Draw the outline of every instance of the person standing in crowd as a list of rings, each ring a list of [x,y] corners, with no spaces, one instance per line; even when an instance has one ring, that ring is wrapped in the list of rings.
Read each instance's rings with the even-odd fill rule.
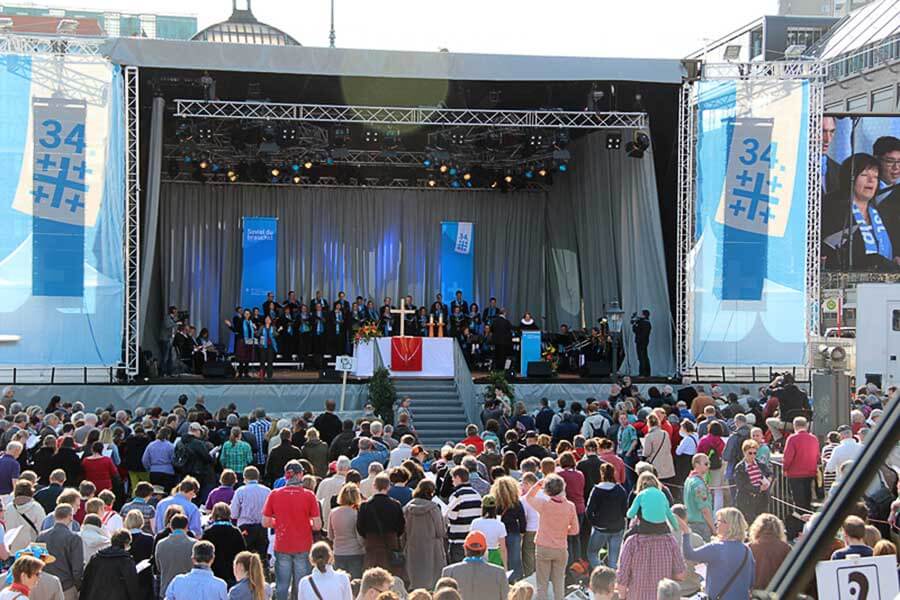
[[[682,550],[685,559],[707,564],[707,577],[705,590],[708,597],[724,600],[744,600],[749,597],[755,576],[755,561],[752,551],[744,542],[747,530],[747,524],[739,509],[728,507],[716,512],[716,532],[717,540],[695,549],[690,542],[690,527],[686,521],[679,519],[680,529],[682,533]]]
[[[743,460],[734,467],[734,479],[736,488],[735,505],[751,523],[759,515],[766,511],[769,503],[769,493],[772,477],[771,472],[767,466],[757,460],[758,445],[755,441],[748,439],[742,443]]]
[[[692,470],[684,483],[683,498],[688,522],[692,531],[700,536],[705,541],[709,541],[715,526],[712,514],[713,506],[712,496],[706,482],[706,477],[709,470],[710,461],[709,457],[701,453],[695,453],[692,458]]]
[[[319,436],[319,432],[314,428],[309,428],[306,432],[306,442],[301,449],[302,457],[307,460],[312,464],[315,471],[313,475],[322,478],[326,476],[328,472],[328,445],[321,440]]]
[[[203,534],[201,539],[212,543],[216,549],[216,556],[212,566],[212,570],[215,576],[225,581],[229,587],[235,584],[233,569],[233,563],[236,556],[246,549],[245,540],[240,530],[232,523],[230,506],[222,501],[212,507],[210,522]]]
[[[19,462],[19,457],[22,453],[23,447],[19,442],[11,441],[6,446],[6,450],[0,457],[0,496],[3,496],[12,494],[14,486],[20,475],[21,471],[21,466]]]
[[[155,440],[150,443],[144,451],[141,461],[146,471],[149,471],[150,484],[162,486],[167,492],[174,487],[177,481],[174,468],[174,444],[169,440],[173,432],[167,427],[161,427],[157,432]]]
[[[783,523],[774,515],[767,513],[761,513],[750,526],[749,535],[749,545],[755,561],[755,571],[752,589],[765,589],[791,550],[791,546],[787,543]]]
[[[165,600],[227,600],[227,587],[225,582],[214,575],[211,568],[215,557],[215,547],[209,541],[198,541],[193,546],[191,555],[192,569],[187,573],[177,575],[169,584],[165,593]]]
[[[271,593],[270,589],[265,580],[263,564],[256,552],[244,551],[236,555],[233,566],[233,575],[237,583],[228,591],[228,600],[269,600]]]
[[[262,525],[263,517],[262,512],[271,490],[259,482],[259,470],[253,466],[248,466],[243,470],[244,485],[237,489],[231,502],[231,515],[244,537],[247,549],[257,554],[262,561],[266,560],[268,549],[268,538],[266,530]]]
[[[796,417],[792,424],[794,433],[788,437],[785,446],[783,460],[783,468],[784,474],[787,479],[793,503],[803,510],[807,511],[811,510],[812,494],[812,487],[817,475],[818,463],[820,453],[818,439],[807,431],[808,423],[806,417]],[[802,529],[802,522],[790,515],[786,522],[789,539],[793,539]]]
[[[652,328],[649,318],[651,314],[649,310],[643,309],[639,317],[635,316],[632,319],[632,328],[635,338],[635,342],[639,363],[639,376],[648,378],[651,374],[651,368],[648,350]]]
[[[232,427],[230,431],[228,440],[223,443],[219,452],[219,462],[223,469],[231,471],[236,474],[242,474],[245,468],[253,463],[253,458],[251,445],[242,439],[242,430],[238,427]]]
[[[831,560],[840,560],[852,555],[857,555],[861,557],[869,557],[873,555],[873,549],[865,542],[866,534],[866,525],[864,520],[855,515],[850,515],[845,518],[841,530],[843,540],[846,546],[832,553]]]
[[[29,555],[23,555],[16,559],[10,570],[10,574],[12,578],[11,584],[0,592],[0,600],[27,600],[37,584],[44,567],[44,562],[39,559]]]
[[[55,507],[57,499],[64,489],[66,475],[64,471],[60,469],[54,469],[49,477],[49,484],[35,492],[34,498],[42,507],[46,513],[51,513]]]
[[[539,526],[535,541],[535,561],[537,577],[537,589],[539,598],[548,598],[548,584],[552,583],[555,600],[562,600],[565,595],[565,570],[568,563],[568,536],[578,535],[579,527],[575,505],[565,498],[565,481],[557,475],[549,475],[531,487],[524,498],[540,516]],[[540,491],[544,492],[543,497],[538,495]]]
[[[43,531],[37,538],[37,542],[46,545],[48,553],[55,557],[55,561],[47,566],[48,572],[58,578],[62,587],[64,600],[75,600],[78,596],[82,584],[85,561],[83,545],[79,536],[71,531],[70,527],[73,521],[74,510],[69,504],[58,504],[53,513],[54,523],[52,527]]]
[[[497,507],[497,513],[505,527],[506,531],[505,541],[508,560],[508,569],[512,571],[510,579],[513,583],[523,578],[522,546],[523,542],[523,537],[527,529],[527,519],[524,506],[520,499],[517,481],[508,475],[494,479],[490,494],[496,499]]]
[[[165,527],[163,520],[166,510],[169,506],[174,504],[180,506],[189,523],[189,528],[193,535],[199,537],[202,531],[200,511],[193,501],[196,497],[199,491],[199,486],[196,480],[192,477],[185,477],[174,491],[173,495],[166,498],[158,503],[156,509],[156,531],[162,531]]]
[[[647,425],[649,430],[645,435],[643,441],[643,454],[645,458],[654,468],[660,481],[664,484],[671,483],[675,476],[675,471],[671,449],[671,439],[667,431],[662,428],[660,418],[655,414],[650,414],[647,418]]]
[[[573,452],[564,452],[559,456],[558,463],[560,468],[557,474],[565,481],[566,499],[574,504],[579,525],[579,533],[569,536],[567,549],[569,565],[582,557],[581,540],[581,532],[583,525],[585,510],[585,478],[583,473],[576,469],[576,459]]]
[[[298,586],[301,579],[309,574],[308,554],[312,545],[313,531],[320,531],[322,527],[319,506],[313,493],[303,486],[303,468],[299,461],[290,461],[285,468],[285,486],[272,491],[268,496],[262,511],[263,517],[262,523],[263,527],[275,529],[275,539],[274,543],[276,584],[275,597],[279,600],[287,600],[292,585]]]
[[[341,420],[336,413],[336,402],[332,399],[327,399],[325,403],[325,411],[317,416],[312,425],[319,434],[321,441],[328,445],[341,433],[343,427]]]
[[[673,535],[647,535],[637,532],[627,538],[623,544],[618,563],[616,578],[618,594],[623,600],[655,600],[657,596],[657,587],[659,582],[664,579],[682,580],[687,570],[681,548]]]
[[[337,507],[329,511],[328,516],[327,530],[328,538],[332,542],[335,555],[335,565],[350,574],[353,580],[362,576],[365,548],[356,528],[359,508],[362,501],[358,486],[353,483],[345,483],[340,490],[337,497]]]
[[[318,542],[312,546],[309,558],[312,568],[312,572],[301,580],[299,591],[299,598],[346,600],[352,600],[350,579],[344,571],[337,571],[333,568],[334,556],[330,547],[326,542]]]
[[[432,589],[446,564],[445,547],[447,534],[440,507],[433,499],[436,491],[434,483],[426,479],[419,482],[413,493],[413,498],[403,509],[405,524],[405,533],[403,537],[403,550],[406,561],[406,570],[409,576],[411,589],[421,588]]]
[[[507,600],[509,586],[503,569],[486,561],[487,542],[483,533],[473,530],[466,535],[463,544],[466,559],[449,565],[442,570],[442,577],[449,577],[456,581],[462,598],[477,598],[481,600]],[[539,591],[539,598],[546,598],[546,595],[541,596]]]
[[[721,422],[716,420],[711,422],[708,427],[708,433],[701,437],[698,447],[698,452],[707,456],[709,460],[708,482],[714,493],[714,507],[716,511],[724,505],[724,495],[722,486],[724,482],[723,471],[723,457],[725,443],[722,438],[725,432]]]
[[[461,466],[456,466],[449,471],[454,491],[450,494],[446,516],[448,523],[448,562],[452,564],[462,561],[464,557],[463,543],[471,528],[472,521],[481,515],[481,496],[469,483],[470,474],[468,468]]]
[[[263,473],[267,454],[266,438],[272,423],[266,418],[266,411],[262,408],[256,408],[253,413],[253,421],[248,425],[248,430],[255,440],[256,444],[254,455],[254,462],[256,467]]]
[[[179,325],[178,320],[178,310],[176,306],[169,306],[159,330],[161,374],[165,376],[171,375],[174,358],[174,343],[176,331]]]
[[[401,537],[405,531],[405,520],[400,503],[387,495],[391,485],[389,477],[382,473],[375,477],[374,486],[375,494],[360,506],[357,521],[357,531],[364,541],[365,551],[364,568],[380,567],[387,569],[395,576],[406,580],[405,558],[402,554]]]
[[[131,535],[127,530],[121,529],[112,534],[109,547],[100,550],[91,558],[84,570],[83,584],[79,595],[85,599],[102,598],[112,600],[137,600],[142,597],[138,581],[138,575],[135,568],[135,564],[128,551],[132,540]]]
[[[18,528],[18,532],[7,544],[10,553],[15,553],[25,548],[35,541],[40,533],[39,526],[47,515],[39,503],[34,500],[34,486],[32,482],[25,479],[20,479],[15,484],[12,501],[5,506],[6,529],[11,532]]]
[[[592,529],[587,548],[587,559],[592,570],[599,565],[599,553],[602,548],[607,548],[607,565],[614,570],[617,565],[626,524],[627,500],[628,494],[624,488],[615,481],[615,471],[612,465],[605,463],[600,466],[600,480],[591,490],[586,509],[584,527]]]
[[[189,535],[187,518],[182,514],[174,514],[168,524],[171,533],[156,545],[154,552],[154,560],[159,580],[159,590],[161,598],[169,598],[166,594],[169,584],[176,576],[187,573],[192,569],[192,553],[196,540]]]

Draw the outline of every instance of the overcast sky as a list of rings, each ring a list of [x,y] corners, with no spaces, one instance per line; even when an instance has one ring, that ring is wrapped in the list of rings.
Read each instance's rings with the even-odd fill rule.
[[[334,0],[338,47],[431,51],[444,47],[454,52],[586,56],[681,57],[703,46],[705,38],[715,39],[761,15],[777,13],[777,0],[458,0],[451,1],[398,0]],[[260,20],[280,28],[305,46],[328,46],[330,0],[252,0],[252,11]],[[141,0],[44,0],[35,4],[42,5],[197,15],[199,28],[227,19],[231,11],[231,0]],[[238,0],[240,8],[247,0]]]

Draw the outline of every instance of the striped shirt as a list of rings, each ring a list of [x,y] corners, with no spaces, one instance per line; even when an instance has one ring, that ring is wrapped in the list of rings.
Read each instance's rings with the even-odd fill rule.
[[[231,502],[231,509],[232,517],[238,526],[256,524],[261,524],[262,520],[262,511],[268,496],[271,492],[269,488],[257,482],[249,482],[238,488],[235,492]]]
[[[751,485],[755,488],[759,488],[761,484],[762,478],[762,474],[758,466],[755,461],[746,463],[746,471],[750,480]]]
[[[465,484],[456,488],[449,497],[447,516],[449,524],[448,533],[448,540],[450,544],[463,544],[473,521],[481,516],[481,496],[470,486]]]
[[[266,419],[258,419],[248,425],[248,431],[255,437],[257,444],[257,449],[255,455],[255,462],[259,465],[265,464],[266,460],[265,445],[265,439],[271,425]]]

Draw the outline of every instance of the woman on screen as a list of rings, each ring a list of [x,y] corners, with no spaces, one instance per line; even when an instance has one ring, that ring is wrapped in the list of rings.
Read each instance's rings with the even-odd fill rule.
[[[857,152],[841,164],[838,188],[825,196],[823,200],[822,229],[822,255],[826,269],[848,271],[895,271],[900,269],[897,257],[900,252],[900,236],[894,223],[884,222],[875,202],[878,186],[879,162],[871,155]]]

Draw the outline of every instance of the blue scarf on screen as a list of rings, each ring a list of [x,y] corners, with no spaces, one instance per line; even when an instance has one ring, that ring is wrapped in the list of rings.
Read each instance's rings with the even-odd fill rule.
[[[887,230],[875,206],[871,205],[868,208],[870,223],[866,223],[863,215],[855,203],[851,204],[854,220],[858,227],[865,247],[865,253],[868,255],[880,255],[889,261],[893,261],[893,253],[891,240]]]

